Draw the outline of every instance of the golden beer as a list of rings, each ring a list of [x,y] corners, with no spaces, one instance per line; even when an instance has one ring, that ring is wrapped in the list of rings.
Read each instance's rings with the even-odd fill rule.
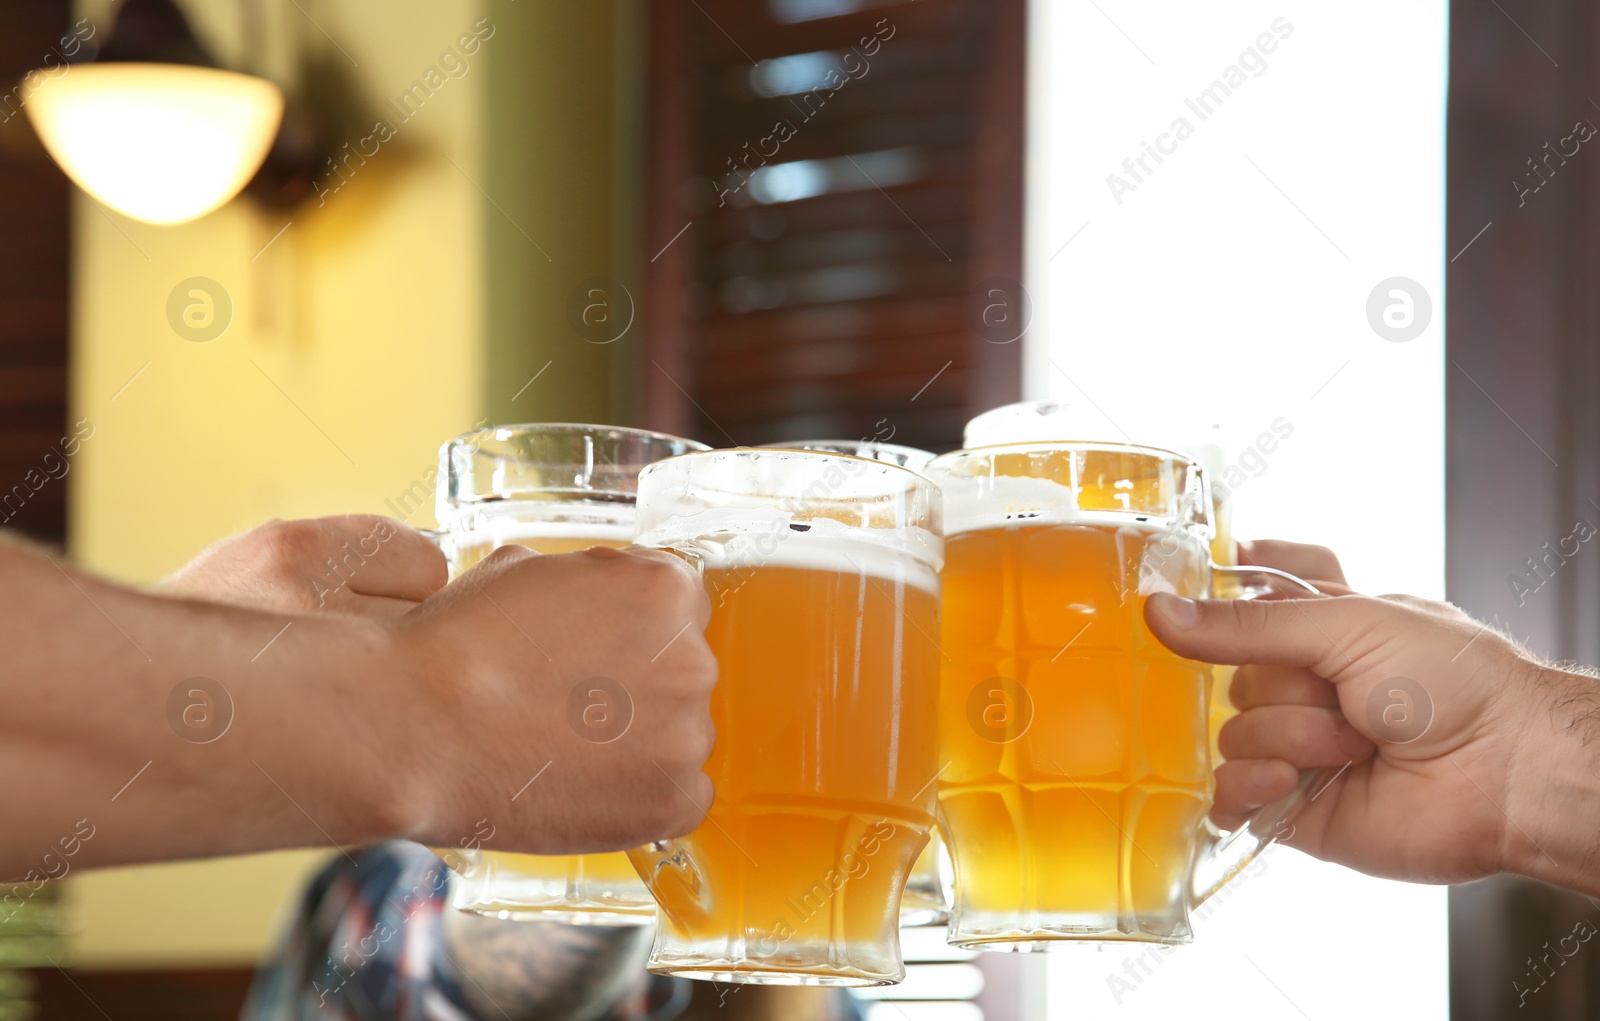
[[[933,476],[945,488],[948,539],[943,580],[943,667],[939,736],[945,765],[938,784],[942,826],[953,860],[957,898],[950,941],[995,949],[1045,950],[1052,940],[1076,938],[1178,940],[1188,938],[1189,880],[1213,791],[1209,744],[1210,668],[1168,652],[1152,635],[1142,617],[1147,595],[1160,590],[1193,597],[1210,594],[1209,533],[1190,520],[1200,488],[1158,452],[1065,451],[1020,447],[957,452],[935,462]]]
[[[1056,400],[1038,400],[1005,405],[986,411],[966,423],[962,447],[971,448],[1017,443],[1085,442],[1115,429],[1097,406]],[[1233,450],[1227,443],[1227,432],[1222,425],[1184,416],[1178,422],[1156,427],[1157,431],[1168,437],[1167,446],[1185,453],[1205,468],[1215,482],[1227,471]],[[1219,482],[1211,487],[1214,534],[1210,549],[1213,563],[1230,567],[1237,564],[1237,546],[1233,536],[1231,491]],[[1218,738],[1222,725],[1237,714],[1229,693],[1235,667],[1215,665],[1208,725],[1210,748],[1214,761],[1221,761]],[[1239,596],[1236,584],[1220,594]]]
[[[905,928],[944,924],[948,919],[948,900],[945,895],[940,870],[941,859],[944,855],[941,838],[935,828],[908,878],[901,902],[900,924]],[[839,453],[884,462],[920,472],[936,455],[926,450],[864,438],[857,440],[829,439],[793,440],[763,445],[767,447]]]
[[[466,571],[499,546],[515,543],[545,554],[573,552],[596,546],[620,547],[630,543],[634,529],[634,503],[638,473],[646,464],[704,446],[662,434],[599,425],[538,424],[496,427],[458,437],[442,448],[437,512],[453,577]],[[617,925],[646,925],[655,918],[656,906],[623,853],[541,856],[480,850],[474,845],[446,857],[459,874],[452,886],[452,904],[459,909],[503,918]]]
[[[707,818],[692,834],[629,852],[662,910],[651,970],[723,981],[840,985],[883,984],[903,977],[897,938],[901,891],[934,823],[937,759],[938,621],[937,534],[892,504],[915,499],[935,530],[937,493],[927,481],[898,468],[836,455],[790,451],[720,451],[680,458],[645,471],[640,484],[641,541],[683,551],[700,563],[714,609],[706,636],[721,671],[710,704],[718,739],[705,769],[716,791]],[[749,491],[793,499],[786,507],[750,507],[731,525],[726,493],[709,494],[697,516],[650,506],[657,481],[664,499],[702,485],[738,488],[742,480]],[[719,457],[771,474],[748,480],[708,459],[699,475],[688,462]],[[839,463],[847,465],[827,488],[804,497],[806,480]],[[922,551],[885,539],[910,530],[921,532]],[[670,523],[678,537],[648,531],[647,518]],[[866,491],[883,505],[852,504],[847,494]]]
[[[940,778],[940,805],[948,824],[966,920],[1021,912],[1073,932],[1117,931],[1120,919],[1135,918],[1142,929],[1175,930],[1196,830],[1209,808],[1211,791],[1208,739],[1209,668],[1169,653],[1144,624],[1139,582],[1160,535],[1153,530],[1105,525],[1042,525],[976,530],[949,537],[944,577],[946,666],[941,702],[941,739],[949,764]],[[1180,547],[1163,565],[1180,592],[1203,593],[1205,550],[1197,544]],[[974,703],[989,711],[979,729],[971,722]],[[994,678],[1012,678],[1018,687],[1009,691]]]

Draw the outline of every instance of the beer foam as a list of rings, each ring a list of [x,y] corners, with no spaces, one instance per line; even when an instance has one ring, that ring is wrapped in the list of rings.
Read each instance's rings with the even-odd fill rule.
[[[667,519],[659,528],[636,538],[639,545],[666,547],[695,554],[709,570],[748,571],[765,565],[864,574],[889,582],[906,582],[937,596],[939,590],[937,572],[942,563],[943,543],[938,536],[924,529],[909,527],[894,531],[856,528],[828,518],[797,522],[779,508],[719,508]]]
[[[943,493],[945,530],[948,537],[966,532],[1011,527],[1062,525],[1103,525],[1148,529],[1174,528],[1175,522],[1165,516],[1129,510],[1103,509],[1081,509],[1074,490],[1053,480],[1020,476],[961,476],[939,472],[934,478]]]
[[[941,472],[934,476],[943,494],[946,535],[953,535],[968,531],[1028,525],[1054,525],[1080,523],[1096,516],[1080,511],[1076,494],[1071,488],[1048,479],[1017,476],[961,476]],[[1119,520],[1126,521],[1126,515],[1119,515]]]

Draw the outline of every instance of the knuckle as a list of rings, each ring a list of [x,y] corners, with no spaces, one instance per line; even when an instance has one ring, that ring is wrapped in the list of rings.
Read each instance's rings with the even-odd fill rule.
[[[1222,603],[1227,624],[1242,637],[1257,638],[1267,633],[1269,629],[1269,615],[1268,604],[1257,600],[1235,599]]]
[[[672,554],[652,553],[637,560],[642,581],[650,587],[653,595],[679,600],[688,596],[696,586],[694,580]]]
[[[709,696],[716,686],[719,675],[719,664],[703,634],[696,632],[689,643],[692,653],[684,672],[692,693],[702,698]]]
[[[273,520],[259,529],[260,566],[268,570],[289,571],[318,564],[329,554],[330,542],[324,530],[315,521],[301,520]]]
[[[694,720],[685,728],[679,749],[681,760],[678,764],[692,775],[696,771],[700,770],[714,750],[716,734],[708,713],[702,710]]]
[[[1255,672],[1249,664],[1237,668],[1229,684],[1228,697],[1234,706],[1241,709],[1247,708],[1252,704],[1255,693]]]
[[[1216,767],[1215,772],[1216,787],[1215,806],[1224,810],[1237,808],[1246,799],[1242,796],[1245,792],[1247,773],[1238,762],[1223,762]]]
[[[702,817],[698,811],[684,801],[683,797],[679,795],[680,805],[666,814],[656,827],[656,836],[663,836],[669,838],[680,837],[686,835],[694,830]]]
[[[1329,547],[1318,545],[1306,545],[1305,552],[1308,564],[1314,567],[1319,577],[1329,572],[1337,572],[1340,568],[1340,563],[1337,554]]]
[[[642,616],[667,621],[674,631],[685,622],[697,620],[696,602],[703,597],[697,580],[680,565],[662,556],[637,559],[626,581],[623,596],[628,599],[634,612]]]
[[[700,730],[700,743],[696,751],[696,768],[703,766],[713,753],[716,745],[716,731],[709,723]]]
[[[1220,729],[1218,735],[1218,749],[1226,760],[1248,757],[1251,720],[1247,720],[1248,711],[1226,721]]]
[[[653,798],[643,811],[644,821],[648,824],[649,840],[665,836],[679,836],[693,828],[693,823],[689,821],[696,811],[684,791],[693,789],[685,785],[686,777],[672,777],[678,782],[676,787],[663,776],[660,796]]]
[[[673,732],[665,738],[665,747],[657,747],[655,759],[665,776],[681,783],[682,778],[698,767],[698,763],[693,761],[696,741],[692,727],[682,725],[683,721],[679,720],[680,726],[673,728]]]
[[[427,584],[432,591],[444,586],[448,582],[450,574],[449,561],[441,550],[417,534],[416,552],[413,556],[417,563],[425,567]]]
[[[1280,729],[1285,745],[1292,749],[1309,749],[1316,748],[1326,743],[1329,731],[1324,719],[1319,713],[1286,709],[1282,714]]]

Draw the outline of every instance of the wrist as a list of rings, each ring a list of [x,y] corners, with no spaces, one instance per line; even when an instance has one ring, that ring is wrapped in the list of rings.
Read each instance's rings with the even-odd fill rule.
[[[395,649],[391,624],[356,617],[288,616],[189,601],[190,631],[217,635],[201,649],[187,649],[185,672],[195,671],[216,684],[220,730],[190,733],[170,707],[168,724],[179,739],[161,759],[163,779],[181,790],[231,789],[232,795],[206,814],[218,843],[201,849],[206,854],[328,845],[349,848],[410,834],[417,827],[415,798],[407,800],[406,773],[415,767],[415,739],[394,725],[404,714],[403,661]]]
[[[1600,679],[1532,662],[1525,678],[1513,688],[1522,709],[1513,763],[1507,774],[1505,870],[1566,887],[1600,894],[1600,862],[1593,854],[1600,841],[1600,716]]]
[[[74,866],[107,865],[337,843],[343,846],[424,831],[431,805],[413,794],[430,717],[407,692],[406,680],[417,674],[397,652],[393,625],[352,618],[284,616],[130,589],[0,544],[0,562],[10,586],[0,596],[0,629],[10,654],[3,687],[12,698],[0,743],[0,765],[29,779],[7,798],[8,840],[0,851],[0,873],[30,861],[4,855],[17,848],[50,846],[82,819],[98,835],[83,846]]]
[[[294,630],[302,630],[281,700],[304,729],[281,746],[288,755],[306,761],[288,766],[322,791],[328,807],[327,835],[342,846],[359,846],[386,839],[420,839],[431,830],[441,800],[434,795],[428,750],[430,712],[420,691],[422,670],[395,622],[351,617],[297,618]]]

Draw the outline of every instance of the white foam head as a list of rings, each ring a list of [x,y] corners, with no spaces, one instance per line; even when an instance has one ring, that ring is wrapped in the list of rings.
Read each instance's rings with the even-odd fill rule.
[[[1183,456],[1161,450],[1120,445],[1048,443],[1021,443],[1000,448],[959,451],[939,457],[924,472],[939,485],[943,497],[946,534],[953,536],[967,531],[1033,525],[1098,524],[1209,529],[1208,506],[1199,496],[1204,490],[1199,475],[1188,476],[1187,486],[1176,475],[1162,492],[1169,496],[1169,507],[1133,507],[1124,508],[1082,507],[1078,490],[1056,478],[1023,474],[998,474],[995,470],[999,459],[1038,453],[1049,456],[1077,447],[1089,452],[1108,450],[1148,455],[1154,464],[1183,463]]]
[[[1231,428],[1195,415],[1185,408],[1149,408],[1142,414],[1132,440],[1095,405],[1063,400],[1042,400],[1003,405],[976,416],[965,425],[963,443],[965,449],[1002,444],[1053,442],[1125,442],[1182,452],[1214,474],[1226,466]]]
[[[866,575],[891,583],[905,583],[938,594],[938,570],[942,562],[942,540],[926,535],[922,541],[938,547],[939,558],[932,558],[926,546],[913,552],[912,544],[864,536],[861,531],[834,521],[793,522],[786,517],[764,515],[732,521],[721,510],[706,515],[674,518],[664,528],[638,536],[638,544],[670,548],[693,554],[708,569],[746,573],[766,566]]]
[[[916,473],[884,463],[827,453],[747,449],[690,454],[653,465],[640,474],[638,543],[698,551],[712,562],[738,564],[773,563],[814,567],[825,565],[893,578],[935,576],[944,559],[938,490]]]

